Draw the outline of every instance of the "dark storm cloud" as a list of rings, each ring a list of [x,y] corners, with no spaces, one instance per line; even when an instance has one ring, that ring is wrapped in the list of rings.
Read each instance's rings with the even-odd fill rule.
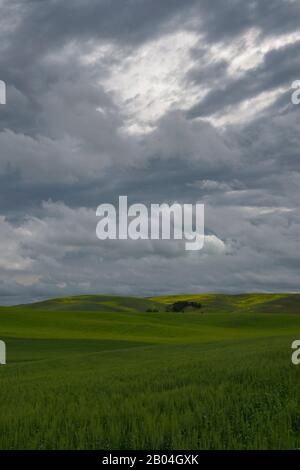
[[[300,41],[270,52],[265,55],[262,63],[256,67],[251,69],[240,78],[226,80],[222,80],[217,87],[209,92],[202,101],[191,108],[188,114],[189,118],[201,117],[220,112],[226,107],[238,104],[243,101],[253,98],[263,92],[267,92],[282,86],[290,86],[293,80],[298,79],[300,72]],[[201,82],[203,79],[200,73],[198,77],[195,71],[192,76],[192,80]],[[217,68],[217,72],[220,66]]]
[[[185,19],[191,7],[198,3],[194,0],[183,2],[179,0],[166,0],[162,2],[157,0],[79,0],[60,2],[55,0],[33,1],[23,1],[13,0],[8,3],[7,18],[18,16],[19,20],[10,35],[10,44],[7,50],[17,59],[26,66],[28,59],[34,61],[38,59],[47,52],[61,48],[70,41],[81,42],[103,40],[118,42],[130,45],[136,45],[158,34],[162,34],[169,23],[180,13],[180,21]]]
[[[243,0],[226,1],[218,0],[213,2],[209,0],[201,0],[198,5],[202,25],[206,35],[206,39],[212,42],[221,41],[238,36],[244,31],[253,28],[257,28],[260,32],[262,36],[275,36],[279,34],[290,33],[299,29],[300,5],[298,1],[290,0],[273,0],[269,1],[261,0],[254,0],[247,2]]]
[[[225,60],[221,60],[216,62],[210,63],[205,67],[201,66],[202,67],[193,67],[188,73],[186,78],[188,82],[191,82],[192,84],[211,85],[215,82],[217,87],[221,76],[223,80],[227,73],[228,64]]]
[[[300,7],[299,2],[291,0],[273,0],[269,2],[261,0],[254,0],[248,3],[242,0],[230,1],[217,0],[213,3],[209,0],[188,0],[184,2],[180,0],[116,0],[112,2],[105,0],[79,0],[60,2],[55,0],[33,1],[29,0],[25,1],[9,0],[5,17],[6,21],[18,15],[21,19],[17,23],[12,42],[21,57],[27,57],[32,54],[37,57],[46,50],[59,48],[68,41],[75,40],[87,40],[104,39],[131,44],[136,44],[163,33],[178,24],[182,26],[188,23],[190,27],[196,27],[200,25],[207,39],[214,42],[239,35],[243,31],[253,27],[260,29],[263,35],[275,35],[298,30],[299,25]],[[19,48],[20,40],[23,47]]]
[[[52,0],[38,1],[23,1],[13,0],[4,2],[0,34],[0,68],[2,77],[9,85],[10,106],[0,115],[0,126],[5,127],[8,123],[10,128],[29,133],[46,131],[40,116],[42,109],[41,96],[57,81],[59,76],[67,76],[66,81],[78,74],[75,55],[62,62],[56,61],[48,55],[60,53],[66,45],[73,44],[75,51],[87,50],[99,41],[115,42],[125,48],[122,53],[126,55],[126,47],[132,48],[139,47],[143,42],[179,28],[188,28],[199,32],[210,42],[227,41],[252,27],[259,28],[261,35],[267,36],[297,30],[300,18],[299,2],[276,0],[270,2],[260,1],[246,2],[242,1],[226,2],[218,0],[213,3],[207,0],[195,1],[167,0],[163,2],[155,0],[114,1],[110,2],[102,0],[78,0],[71,2],[60,2]],[[224,105],[235,103],[241,98],[234,94],[233,88],[241,89],[237,94],[254,94],[265,85],[260,83],[268,73],[268,64],[254,72],[239,83],[228,83],[225,88],[229,95]],[[216,64],[211,64],[205,69],[197,69],[190,71],[189,76],[194,81],[206,81],[214,76],[223,78],[226,64],[223,60]],[[191,115],[201,115],[209,113],[216,108],[218,96],[210,95],[204,101],[192,109]],[[279,61],[282,57],[270,57],[270,61]],[[259,80],[258,86],[249,82]],[[116,58],[111,56],[109,61],[113,63]],[[272,83],[266,83],[266,87],[270,87]],[[97,73],[105,73],[103,69]]]
[[[280,36],[297,32],[300,18],[300,3],[296,1],[193,0],[31,1],[0,1],[0,78],[8,84],[8,104],[0,109],[0,285],[1,303],[11,303],[50,296],[91,292],[105,292],[148,295],[169,292],[217,292],[299,290],[300,217],[298,209],[300,126],[299,108],[290,105],[289,85],[293,79],[300,79],[300,42],[290,40],[288,45],[280,45]],[[190,49],[190,62],[183,74],[182,83],[183,92],[193,104],[188,114],[169,95],[170,107],[154,120],[152,130],[142,135],[126,133],[126,105],[135,100],[117,101],[108,86],[98,83],[105,78],[110,81],[112,68],[131,58],[145,44],[179,31],[193,34],[199,39]],[[206,206],[206,239],[204,251],[191,256],[184,251],[180,243],[127,242],[102,244],[95,238],[95,207],[102,202],[116,202],[119,194],[128,194],[130,202],[204,202]],[[193,117],[208,117],[234,107],[245,101],[272,90],[279,90],[273,102],[248,122],[227,123],[223,128]],[[271,50],[261,56],[261,62],[236,76],[228,71],[235,56],[221,56],[222,49],[234,43],[237,54],[242,53],[245,43],[244,34],[254,29],[258,33],[254,45],[269,37]],[[112,53],[91,62],[80,60],[102,45],[110,45]],[[201,100],[194,98],[203,88],[208,92]],[[279,39],[279,45],[272,49],[273,38]],[[153,84],[162,79],[158,70]],[[175,49],[164,51],[167,58]]]

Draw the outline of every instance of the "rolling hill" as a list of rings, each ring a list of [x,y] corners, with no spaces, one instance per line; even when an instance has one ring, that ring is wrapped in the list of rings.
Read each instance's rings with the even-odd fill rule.
[[[300,370],[291,364],[291,342],[300,338],[300,294],[265,294],[209,295],[184,295],[149,298],[123,297],[103,295],[58,298],[32,304],[0,308],[0,338],[7,343],[7,366],[0,366],[0,449],[6,449],[182,449],[300,448],[300,400],[299,396]],[[203,304],[200,310],[190,310],[180,313],[166,312],[166,307],[177,300],[193,300]]]

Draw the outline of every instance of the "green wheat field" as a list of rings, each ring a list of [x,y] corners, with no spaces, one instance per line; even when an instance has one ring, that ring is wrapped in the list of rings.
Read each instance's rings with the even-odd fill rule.
[[[300,338],[300,294],[247,294],[231,296],[223,295],[197,295],[150,298],[117,297],[100,295],[62,298],[28,305],[0,308],[0,338],[7,344],[7,365],[0,367],[0,449],[285,449],[300,449],[300,367],[291,364],[291,342]],[[184,298],[202,303],[202,310],[186,310],[180,313],[166,312],[167,305]]]

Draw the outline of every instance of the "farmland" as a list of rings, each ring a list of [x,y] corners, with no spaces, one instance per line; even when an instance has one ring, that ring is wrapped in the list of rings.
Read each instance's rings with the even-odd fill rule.
[[[300,294],[245,294],[236,296],[216,295],[186,295],[151,298],[117,297],[104,295],[68,297],[27,305],[0,308],[0,339],[5,341],[7,346],[7,365],[0,367],[0,449],[294,449],[300,447],[300,368],[291,364],[291,342],[300,338]],[[178,313],[166,312],[167,305],[186,298],[201,303],[202,308]]]

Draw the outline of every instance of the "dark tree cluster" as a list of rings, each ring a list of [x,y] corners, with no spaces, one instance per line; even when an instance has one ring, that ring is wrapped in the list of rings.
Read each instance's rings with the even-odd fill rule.
[[[192,301],[178,301],[172,304],[167,307],[166,311],[171,312],[183,312],[185,308],[191,307],[192,308],[196,309],[200,309],[202,308],[202,304],[198,302]]]

